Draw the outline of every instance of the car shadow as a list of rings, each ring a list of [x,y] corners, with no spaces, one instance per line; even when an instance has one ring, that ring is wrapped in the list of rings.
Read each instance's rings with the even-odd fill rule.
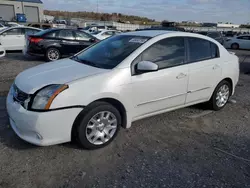
[[[11,60],[15,60],[30,61],[38,61],[45,62],[45,58],[42,56],[33,56],[26,54],[25,55],[21,52],[23,51],[7,51],[5,59],[6,58],[7,58]]]

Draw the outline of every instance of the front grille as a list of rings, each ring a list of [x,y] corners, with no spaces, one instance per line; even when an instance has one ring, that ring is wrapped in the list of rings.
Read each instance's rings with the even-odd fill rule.
[[[13,97],[14,101],[16,101],[20,103],[22,105],[24,104],[25,100],[27,100],[29,97],[29,95],[22,91],[14,84],[13,87]]]

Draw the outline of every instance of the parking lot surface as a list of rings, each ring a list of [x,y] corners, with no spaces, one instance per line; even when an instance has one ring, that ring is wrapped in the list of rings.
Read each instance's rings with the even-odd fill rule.
[[[8,90],[16,75],[27,68],[44,63],[43,59],[38,59],[30,57],[25,57],[20,53],[9,53],[6,58],[0,61],[0,187],[50,188],[63,187],[158,187],[176,187],[185,188],[198,187],[239,188],[250,187],[250,59],[250,51],[235,51],[240,60],[241,72],[240,78],[233,101],[220,111],[216,112],[206,110],[200,105],[182,109],[134,122],[129,130],[122,129],[114,142],[102,149],[91,151],[80,149],[75,144],[71,143],[47,147],[38,147],[27,143],[18,138],[9,126],[5,105],[5,98]]]

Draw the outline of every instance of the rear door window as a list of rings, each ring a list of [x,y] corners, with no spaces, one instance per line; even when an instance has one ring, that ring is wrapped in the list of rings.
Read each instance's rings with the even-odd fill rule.
[[[210,45],[211,43],[211,54],[212,58],[216,58],[220,57],[219,49],[217,45],[211,42]]]
[[[88,34],[84,32],[78,31],[74,31],[74,32],[76,36],[76,40],[78,40],[89,41],[92,37]]]
[[[195,62],[205,60],[211,58],[212,58],[211,48],[210,41],[204,39],[196,38],[189,37],[188,39],[187,37],[188,43],[188,53],[189,59],[188,57],[188,62]]]
[[[60,30],[59,33],[59,38],[73,40],[75,40],[75,38],[73,34],[72,30]]]
[[[59,32],[60,31],[53,31],[51,32],[50,32],[44,35],[46,38],[58,38]]]

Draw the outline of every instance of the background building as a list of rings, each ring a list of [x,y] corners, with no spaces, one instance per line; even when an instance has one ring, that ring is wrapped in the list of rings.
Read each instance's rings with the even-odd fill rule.
[[[21,14],[25,14],[27,19],[27,22],[41,22],[43,19],[43,4],[41,0],[0,0],[0,17],[2,20],[11,21],[12,21],[16,19],[16,14],[20,13]]]
[[[217,25],[217,27],[226,28],[239,28],[240,26],[240,25],[229,23],[225,23],[219,22]]]

